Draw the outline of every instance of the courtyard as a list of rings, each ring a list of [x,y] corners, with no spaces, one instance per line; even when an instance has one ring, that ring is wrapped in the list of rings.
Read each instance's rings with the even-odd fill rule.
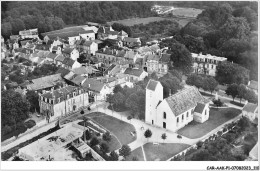
[[[199,138],[203,136],[219,126],[232,119],[239,115],[241,112],[241,110],[233,108],[220,108],[218,109],[212,108],[210,109],[209,120],[203,123],[199,123],[194,121],[191,122],[183,128],[177,131],[177,133],[184,136],[188,138],[194,139]]]
[[[94,112],[87,115],[87,117],[99,124],[109,131],[113,135],[114,135],[121,145],[126,144],[128,144],[136,140],[136,136],[134,136],[130,133],[132,132],[132,133],[136,131],[133,125],[130,124],[113,117],[110,116],[103,113],[98,112]]]

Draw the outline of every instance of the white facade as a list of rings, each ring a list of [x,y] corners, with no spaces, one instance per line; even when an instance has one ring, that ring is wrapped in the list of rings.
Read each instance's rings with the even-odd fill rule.
[[[70,54],[70,58],[76,61],[79,57],[79,51],[75,49],[73,49],[73,50]]]
[[[89,33],[79,34],[79,36],[80,36],[84,39],[88,41],[89,40],[95,40],[95,33],[93,32],[94,33]]]

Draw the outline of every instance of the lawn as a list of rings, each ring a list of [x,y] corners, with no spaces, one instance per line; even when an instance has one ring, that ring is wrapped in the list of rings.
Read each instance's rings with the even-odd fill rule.
[[[144,24],[144,25],[149,23],[152,22],[165,20],[165,18],[159,17],[148,17],[146,18],[137,18],[127,19],[115,21],[108,22],[108,24],[112,25],[114,23],[118,23],[128,26],[132,26],[138,24]]]
[[[134,138],[130,133],[135,131],[135,127],[130,124],[113,117],[107,115],[99,112],[95,112],[93,113],[87,115],[87,116],[96,122],[101,125],[115,135],[123,146],[123,144],[128,144],[132,142],[136,139],[136,135]]]
[[[171,12],[174,16],[189,17],[196,18],[198,14],[199,14],[203,11],[201,9],[189,8],[177,8],[171,11]]]
[[[132,161],[133,157],[135,157],[139,160],[137,161],[144,161],[144,158],[143,153],[141,147],[140,147],[136,149],[131,152],[131,156],[130,154],[127,158],[126,156],[126,161]]]
[[[190,145],[177,143],[164,143],[157,145],[153,145],[152,143],[148,143],[143,146],[146,156],[147,161],[165,161],[167,160],[173,156],[184,150],[189,147],[190,147]]]
[[[209,120],[203,123],[199,123],[194,121],[191,122],[183,128],[176,132],[186,137],[194,139],[199,138],[203,136],[219,126],[223,124],[231,119],[235,118],[237,116],[241,113],[241,110],[233,108],[229,108],[217,109],[212,108],[210,109]]]

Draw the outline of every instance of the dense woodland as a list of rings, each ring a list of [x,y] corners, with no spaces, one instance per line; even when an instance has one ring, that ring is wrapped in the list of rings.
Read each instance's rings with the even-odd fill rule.
[[[19,2],[20,1],[12,2],[6,2],[1,2],[1,9],[2,21],[1,25],[2,31],[2,35],[6,38],[12,34],[17,34],[21,30],[34,28],[38,28],[40,33],[59,29],[64,27],[64,25],[81,25],[87,22],[91,22],[106,23],[107,21],[111,21],[135,17],[145,17],[157,15],[150,10],[154,2],[98,2],[76,1],[59,1],[25,2],[27,1]]]

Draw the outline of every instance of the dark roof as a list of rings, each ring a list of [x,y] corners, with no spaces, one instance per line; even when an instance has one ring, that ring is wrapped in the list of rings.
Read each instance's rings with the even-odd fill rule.
[[[49,50],[50,46],[45,44],[36,44],[36,45],[35,49],[38,50]]]
[[[206,105],[202,103],[197,103],[197,105],[194,110],[194,112],[200,113],[200,115],[203,111]]]
[[[253,80],[251,80],[249,85],[247,86],[250,88],[256,90],[258,90],[258,82]]]
[[[156,87],[159,82],[154,80],[150,79],[146,87],[146,89],[148,89],[154,91]]]
[[[123,41],[128,42],[137,42],[141,40],[137,38],[125,37],[123,40]]]
[[[60,73],[62,78],[63,77],[66,75],[70,72],[70,70],[63,68],[59,68],[56,72],[56,73]]]
[[[58,56],[56,55],[58,54],[53,53],[50,53],[45,57],[53,59]]]
[[[168,63],[170,60],[170,58],[171,54],[162,54],[161,59],[160,57],[160,62]]]
[[[75,62],[75,61],[69,58],[65,58],[62,63],[68,66],[71,66],[72,67]]]
[[[47,88],[55,86],[57,83],[63,81],[60,74],[53,74],[55,75],[51,75],[35,79],[32,80],[33,84],[31,84],[27,85],[27,89],[32,90],[38,90]]]
[[[75,83],[76,85],[80,85],[85,78],[85,77],[78,75],[76,77],[71,80],[71,82]]]
[[[127,68],[124,73],[124,74],[133,75],[139,77],[144,71],[141,69],[137,69]]]
[[[113,35],[118,35],[118,32],[116,31],[109,31],[106,33]]]
[[[243,107],[243,111],[250,112],[254,113],[258,106],[257,104],[249,103],[248,103]]]
[[[63,62],[65,58],[63,54],[60,54],[54,59],[61,62]]]
[[[192,108],[195,108],[197,105],[197,103],[206,103],[208,102],[200,93],[196,87],[190,86],[165,99],[172,111],[175,116],[177,116],[187,111]]]
[[[65,48],[64,50],[63,48],[63,53],[65,53],[69,54],[75,49],[71,48]]]

